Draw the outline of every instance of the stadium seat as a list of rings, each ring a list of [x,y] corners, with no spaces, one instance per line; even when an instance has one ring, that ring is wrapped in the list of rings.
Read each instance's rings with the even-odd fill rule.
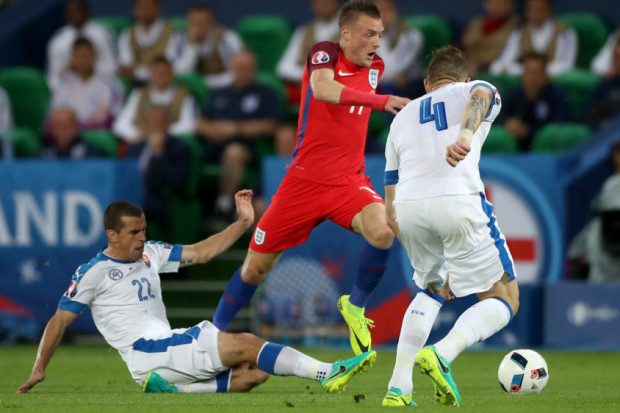
[[[245,46],[256,54],[258,61],[258,67],[259,71],[263,71],[274,72],[276,65],[287,45],[292,32],[288,21],[281,17],[273,15],[255,15],[243,18],[236,27],[236,30],[242,38]]]
[[[95,22],[100,24],[105,27],[109,30],[116,36],[120,35],[122,31],[131,26],[133,21],[130,17],[126,16],[104,16],[100,17],[94,17],[92,20]]]
[[[558,16],[559,20],[572,27],[577,32],[579,53],[578,52],[577,66],[586,69],[590,69],[590,63],[603,46],[608,36],[610,31],[604,20],[595,13],[580,12],[574,13],[565,13]]]
[[[33,131],[28,128],[21,128],[17,127],[12,130],[12,140],[14,152],[16,157],[37,157],[41,149],[41,141],[37,135]]]
[[[200,165],[202,157],[202,149],[198,138],[192,134],[180,134],[175,136],[176,138],[185,142],[190,148],[192,154],[191,158],[190,173],[186,189],[186,195],[189,197],[193,197],[197,193],[200,177]]]
[[[202,214],[202,206],[200,201],[196,196],[200,182],[202,150],[198,139],[195,135],[189,134],[181,134],[174,137],[185,142],[191,148],[191,156],[190,175],[183,195],[178,195],[170,197],[168,201],[169,215],[169,222],[174,224],[169,227],[168,233],[165,233],[166,239],[170,239],[170,242],[187,245],[192,244],[198,241]],[[162,228],[158,229],[163,232]]]
[[[92,129],[90,130],[84,130],[80,132],[85,141],[102,152],[102,153],[111,158],[118,158],[118,143],[116,139],[110,131],[106,129]]]
[[[518,146],[515,138],[501,125],[493,125],[488,135],[482,148],[482,153],[513,153],[518,151]]]
[[[546,125],[536,133],[533,140],[532,147],[532,152],[559,152],[566,151],[589,139],[591,135],[591,131],[585,124],[575,123],[551,123]]]
[[[476,79],[486,81],[494,85],[498,90],[502,98],[506,99],[514,90],[521,86],[521,79],[519,76],[510,74],[492,74],[489,72],[481,72],[476,75]]]
[[[185,16],[178,16],[176,17],[172,17],[168,19],[168,22],[174,27],[176,31],[183,33],[183,34],[187,32],[187,20]]]
[[[599,76],[585,69],[575,69],[558,74],[551,82],[562,89],[567,96],[571,109],[571,118],[575,121],[580,121],[590,94],[595,86],[601,81]]]
[[[264,71],[258,73],[256,77],[256,81],[260,84],[272,88],[277,94],[282,108],[285,109],[287,99],[285,87],[283,81],[273,72]]]
[[[405,21],[411,26],[416,28],[421,31],[424,37],[424,45],[423,54],[425,66],[430,62],[433,50],[452,43],[453,34],[452,29],[446,20],[437,15],[427,14],[419,14],[419,15],[404,17]]]
[[[197,105],[201,108],[205,107],[207,103],[210,96],[210,91],[204,82],[200,74],[196,73],[191,73],[187,74],[177,75],[175,79],[177,83],[187,88],[192,95],[196,101]]]
[[[44,121],[49,104],[50,92],[43,74],[39,69],[28,67],[15,67],[2,70],[0,73],[0,87],[4,88],[9,97],[16,127],[27,127],[37,135],[42,134]]]

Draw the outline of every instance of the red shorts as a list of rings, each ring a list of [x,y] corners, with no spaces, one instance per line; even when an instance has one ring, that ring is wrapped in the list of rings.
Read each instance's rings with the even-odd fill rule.
[[[373,203],[384,203],[383,199],[374,191],[369,178],[362,174],[358,180],[345,185],[326,185],[286,175],[284,178],[265,213],[259,221],[250,244],[251,249],[260,253],[273,253],[285,250],[305,242],[313,228],[328,219],[348,230],[352,230],[351,223],[355,215],[367,205]]]

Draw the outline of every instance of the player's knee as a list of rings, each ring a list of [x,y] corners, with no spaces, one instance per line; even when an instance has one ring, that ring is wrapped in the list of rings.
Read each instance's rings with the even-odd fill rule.
[[[267,275],[270,269],[263,265],[258,264],[254,262],[250,261],[244,267],[242,270],[241,277],[243,281],[247,283],[256,285],[263,281]]]
[[[394,234],[387,224],[379,227],[372,231],[369,235],[367,239],[369,243],[375,247],[379,248],[384,249],[390,248],[393,242]]]

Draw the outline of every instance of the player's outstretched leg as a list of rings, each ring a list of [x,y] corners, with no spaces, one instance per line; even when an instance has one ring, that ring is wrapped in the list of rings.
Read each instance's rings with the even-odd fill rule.
[[[460,407],[461,399],[456,384],[452,377],[450,364],[438,354],[434,346],[425,346],[417,355],[416,360],[421,370],[421,374],[427,374],[434,383],[436,395],[440,404],[453,405],[451,406]]]
[[[396,387],[390,387],[387,393],[382,402],[382,406],[387,407],[413,406],[418,406],[412,399],[412,394],[404,395],[400,389]]]
[[[349,299],[349,295],[344,295],[339,298],[337,306],[350,330],[350,342],[354,354],[359,355],[371,350],[372,343],[369,329],[374,327],[373,320],[364,317],[364,308],[358,307],[350,303]]]
[[[337,393],[345,389],[346,385],[354,375],[362,373],[368,370],[375,362],[377,355],[376,351],[370,351],[361,354],[351,359],[345,360],[339,360],[333,363],[331,373],[320,381],[325,391],[329,393]]]
[[[152,371],[147,374],[147,377],[143,385],[143,393],[178,393],[178,388],[171,383],[169,383],[163,379],[160,375],[153,371]]]

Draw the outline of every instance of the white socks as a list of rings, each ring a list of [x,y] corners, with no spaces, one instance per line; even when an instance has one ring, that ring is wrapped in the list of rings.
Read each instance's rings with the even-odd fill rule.
[[[306,378],[318,381],[331,373],[332,367],[332,363],[323,363],[300,352],[290,347],[283,347],[276,360],[274,368],[274,374],[283,376],[292,375],[299,377]]]
[[[412,374],[416,355],[425,344],[427,340],[442,303],[422,292],[418,292],[414,299],[410,304],[404,316],[397,348],[396,363],[388,387],[396,387],[400,389],[404,395],[409,395],[413,389]]]
[[[507,325],[512,316],[512,311],[504,301],[494,298],[488,298],[472,306],[463,313],[457,320],[454,326],[446,336],[435,345],[436,350],[446,361],[450,363],[466,348],[491,336]]]

